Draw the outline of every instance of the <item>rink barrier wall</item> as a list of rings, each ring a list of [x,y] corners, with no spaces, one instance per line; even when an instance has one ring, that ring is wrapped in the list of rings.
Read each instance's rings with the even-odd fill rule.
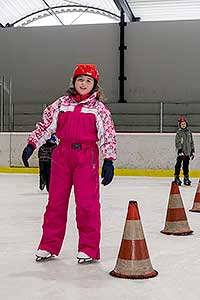
[[[173,176],[176,159],[175,142],[175,133],[117,133],[117,159],[114,163],[115,167],[115,175],[122,176],[161,176],[159,177]],[[0,134],[0,172],[7,173],[38,173],[38,154],[36,149],[29,161],[30,163],[30,168],[24,168],[21,157],[24,148],[27,142],[28,133],[14,132],[5,132]],[[200,161],[198,158],[200,151],[200,133],[195,133],[193,134],[195,145],[195,159],[190,162],[190,177],[200,177]]]

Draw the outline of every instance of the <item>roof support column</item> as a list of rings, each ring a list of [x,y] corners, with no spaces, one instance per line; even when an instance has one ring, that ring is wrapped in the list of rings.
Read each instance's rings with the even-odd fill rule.
[[[119,103],[124,103],[128,102],[125,99],[124,92],[124,88],[125,80],[127,79],[124,73],[124,61],[125,51],[127,48],[127,46],[125,46],[125,26],[127,25],[125,21],[125,16],[124,11],[125,10],[121,9],[121,14],[119,26],[120,26],[120,44],[119,48],[120,54],[119,73],[119,78],[118,76],[119,82]]]

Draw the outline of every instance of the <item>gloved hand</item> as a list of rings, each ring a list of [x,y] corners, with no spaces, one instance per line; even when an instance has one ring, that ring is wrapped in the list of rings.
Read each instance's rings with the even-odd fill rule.
[[[103,163],[101,176],[102,180],[101,182],[104,186],[108,185],[112,181],[114,174],[114,170],[113,161],[111,160],[104,159],[104,163]]]
[[[34,146],[30,144],[28,144],[24,149],[22,155],[22,159],[25,167],[29,167],[29,165],[28,160],[33,153],[34,149]]]
[[[194,159],[195,155],[194,154],[194,150],[192,150],[191,153],[190,157],[192,161]]]
[[[182,149],[179,149],[178,152],[178,156],[180,157],[184,157],[185,155]]]

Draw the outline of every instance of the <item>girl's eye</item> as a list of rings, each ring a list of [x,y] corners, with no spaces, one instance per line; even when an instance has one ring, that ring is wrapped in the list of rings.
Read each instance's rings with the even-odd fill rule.
[[[87,80],[88,83],[92,83],[94,81],[90,79]]]

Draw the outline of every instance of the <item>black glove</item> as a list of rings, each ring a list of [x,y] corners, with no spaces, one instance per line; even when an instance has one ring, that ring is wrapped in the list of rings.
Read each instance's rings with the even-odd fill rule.
[[[114,175],[114,169],[113,162],[114,161],[105,159],[102,167],[102,171],[101,175],[102,181],[101,183],[105,186],[109,184],[112,180]]]
[[[190,157],[192,161],[193,160],[195,156],[195,152],[193,148],[191,151]]]
[[[29,167],[29,165],[28,160],[33,153],[34,149],[34,146],[30,144],[28,144],[24,149],[22,155],[22,159],[25,167]]]
[[[178,156],[180,157],[184,157],[185,155],[182,149],[179,149],[178,152]]]

